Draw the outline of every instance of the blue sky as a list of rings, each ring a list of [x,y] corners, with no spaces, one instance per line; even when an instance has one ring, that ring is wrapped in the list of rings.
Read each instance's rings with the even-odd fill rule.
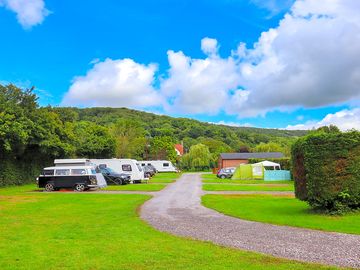
[[[185,0],[125,1],[106,0],[102,1],[0,0],[0,34],[3,38],[0,44],[0,82],[12,82],[24,87],[35,85],[42,105],[129,107],[174,116],[185,116],[209,122],[261,127],[290,128],[311,128],[323,124],[338,124],[344,129],[360,127],[359,90],[360,74],[359,46],[355,36],[360,34],[360,24],[356,17],[360,9],[358,1],[340,1],[328,0],[322,5],[314,0],[283,1],[271,0],[209,0],[190,1]]]

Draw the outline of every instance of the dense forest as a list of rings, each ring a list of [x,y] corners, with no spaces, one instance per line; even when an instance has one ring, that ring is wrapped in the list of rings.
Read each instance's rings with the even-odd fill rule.
[[[86,157],[106,158],[113,157],[143,159],[168,159],[186,167],[200,163],[199,167],[208,167],[215,164],[218,154],[222,152],[246,152],[281,151],[289,155],[291,145],[297,137],[305,135],[306,131],[294,131],[240,127],[234,127],[205,123],[190,119],[171,117],[122,108],[86,108],[40,107],[33,89],[21,89],[12,84],[8,85],[0,85],[0,186],[5,178],[12,178],[14,183],[22,182],[24,177],[19,171],[26,172],[27,176],[36,174],[41,166],[50,165],[53,158]],[[189,152],[182,163],[177,157],[173,145],[177,143],[183,143],[185,152]],[[201,156],[203,160],[193,160],[194,153]]]

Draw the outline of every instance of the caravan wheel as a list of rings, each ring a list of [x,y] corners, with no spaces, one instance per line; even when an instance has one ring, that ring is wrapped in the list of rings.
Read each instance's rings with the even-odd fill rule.
[[[81,192],[85,190],[85,185],[83,184],[76,184],[74,188],[74,191]]]

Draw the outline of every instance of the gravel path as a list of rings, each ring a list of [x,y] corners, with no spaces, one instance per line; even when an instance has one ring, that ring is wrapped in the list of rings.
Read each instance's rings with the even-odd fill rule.
[[[141,217],[157,229],[177,235],[208,241],[221,245],[268,254],[279,257],[339,266],[360,267],[360,236],[347,234],[323,232],[319,231],[267,224],[243,220],[223,215],[201,205],[201,198],[203,194],[200,174],[184,174],[179,180],[169,185],[144,204],[141,209]]]

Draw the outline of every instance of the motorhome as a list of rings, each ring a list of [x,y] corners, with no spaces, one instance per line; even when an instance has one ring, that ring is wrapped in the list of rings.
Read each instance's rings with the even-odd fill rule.
[[[39,188],[43,188],[49,192],[58,190],[64,188],[71,188],[79,192],[84,191],[91,188],[99,188],[106,187],[107,184],[102,174],[97,172],[94,166],[73,165],[67,166],[60,166],[58,163],[58,166],[51,167],[47,167],[43,169],[40,175],[37,179],[37,183]]]
[[[150,165],[154,166],[157,171],[160,172],[178,172],[178,170],[172,163],[172,162],[165,160],[150,160],[148,161],[142,161],[138,162],[140,163],[142,167],[149,165]]]
[[[144,173],[144,172],[142,168],[139,164],[137,160],[131,159],[118,159],[115,158],[111,159],[90,159],[90,162],[95,164],[100,167],[108,167],[110,168],[114,171],[118,173],[124,173],[130,175],[131,181],[132,183],[136,182],[140,182],[144,180],[145,180]]]

